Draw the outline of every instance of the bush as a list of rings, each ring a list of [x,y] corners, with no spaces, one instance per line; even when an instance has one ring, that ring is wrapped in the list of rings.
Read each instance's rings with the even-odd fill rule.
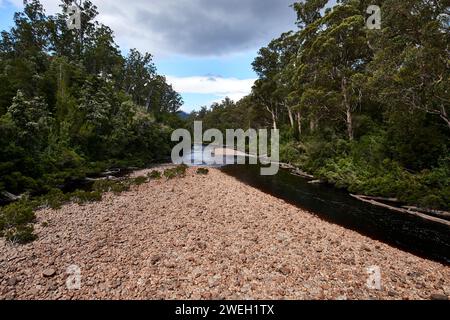
[[[48,194],[39,198],[35,201],[35,208],[40,206],[44,206],[55,210],[60,209],[64,203],[65,203],[69,200],[68,196],[58,189],[52,189]]]
[[[180,165],[174,168],[168,169],[165,170],[163,175],[168,179],[173,179],[179,177],[184,177],[188,168],[188,166],[183,164],[184,165]]]
[[[162,175],[161,172],[160,172],[156,170],[153,171],[147,174],[147,176],[149,179],[156,180],[161,179]]]
[[[102,199],[102,193],[98,191],[94,191],[90,192],[78,190],[71,194],[70,199],[80,205],[91,202],[95,202],[103,200]]]
[[[127,181],[118,181],[103,179],[105,180],[101,180],[95,181],[95,182],[93,186],[93,191],[96,191],[102,193],[108,192],[112,192],[116,194],[119,194],[126,191],[129,191],[130,187],[130,183]]]
[[[144,184],[148,182],[147,177],[142,176],[138,176],[140,177],[137,177],[133,179],[132,178],[131,184],[136,185],[140,185]]]
[[[209,174],[209,170],[206,168],[198,168],[197,170],[197,174],[200,175],[207,175]]]
[[[4,235],[6,239],[7,240],[13,243],[25,244],[33,241],[38,237],[33,233],[34,229],[33,225],[29,224],[25,224],[27,225],[20,225],[13,228],[7,230]]]
[[[35,220],[36,218],[32,208],[29,202],[24,200],[11,204],[7,206],[0,211],[0,234],[6,237],[6,239],[15,243],[25,243],[33,240],[36,238],[33,234],[33,226],[31,225]]]

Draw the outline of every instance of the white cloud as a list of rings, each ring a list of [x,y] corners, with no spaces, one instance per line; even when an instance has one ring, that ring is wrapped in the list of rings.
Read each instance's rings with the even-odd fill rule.
[[[184,77],[166,76],[168,83],[172,84],[176,91],[182,94],[207,94],[216,96],[219,98],[211,102],[219,101],[224,98],[227,97],[235,101],[239,100],[250,93],[256,79],[247,79],[225,78],[214,76],[212,77],[204,76]]]

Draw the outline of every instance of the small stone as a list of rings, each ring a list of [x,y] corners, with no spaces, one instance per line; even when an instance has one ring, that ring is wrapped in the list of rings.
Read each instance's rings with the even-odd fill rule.
[[[441,294],[432,294],[430,297],[431,300],[434,300],[445,301],[449,300],[449,297],[445,295]]]
[[[388,294],[390,297],[394,297],[398,294],[394,291],[390,290],[388,293]]]
[[[152,265],[154,265],[159,262],[162,258],[160,255],[153,255],[150,259],[151,266]]]
[[[288,267],[284,266],[278,269],[278,271],[282,274],[286,276],[290,274],[291,272],[291,271]]]
[[[18,279],[13,277],[13,278],[8,279],[7,284],[9,286],[14,286],[19,282]]]
[[[44,277],[48,278],[52,277],[56,275],[56,270],[50,268],[45,270],[44,270],[42,274],[43,274]]]
[[[111,288],[116,289],[121,286],[122,283],[120,282],[122,281],[116,280],[112,282],[111,287]]]

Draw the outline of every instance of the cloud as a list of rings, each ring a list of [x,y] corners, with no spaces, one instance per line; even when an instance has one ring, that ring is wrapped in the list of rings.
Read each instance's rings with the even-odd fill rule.
[[[171,83],[176,91],[183,94],[198,94],[213,95],[217,97],[217,99],[211,102],[219,101],[228,96],[231,100],[237,101],[251,92],[251,89],[256,79],[246,79],[226,78],[215,76],[176,77],[172,76],[167,76],[168,83]]]
[[[105,0],[92,0],[98,6],[100,13],[99,20],[112,28],[120,45],[130,48],[135,47],[142,51],[147,51],[160,55],[179,54],[197,56],[210,56],[227,55],[256,49],[266,44],[273,38],[277,37],[280,33],[294,28],[295,13],[289,6],[295,0],[145,0],[117,1]],[[60,0],[41,0],[48,13],[52,14],[59,11]],[[23,0],[9,0],[20,8]]]

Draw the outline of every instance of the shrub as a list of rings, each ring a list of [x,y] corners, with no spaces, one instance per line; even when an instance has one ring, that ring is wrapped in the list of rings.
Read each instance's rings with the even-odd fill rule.
[[[150,179],[156,180],[161,179],[162,175],[161,172],[160,172],[156,170],[153,171],[147,174],[147,177]]]
[[[102,199],[102,193],[98,191],[94,191],[90,192],[78,190],[71,194],[71,200],[81,205],[86,203],[93,202],[101,201]]]
[[[136,185],[140,185],[144,184],[148,182],[147,177],[142,176],[138,176],[140,177],[137,177],[133,179],[132,178],[131,184]]]
[[[127,181],[118,181],[110,180],[104,179],[106,180],[99,180],[94,183],[93,187],[93,191],[96,191],[101,193],[110,192],[117,194],[127,191],[130,189],[130,183]]]
[[[209,174],[209,170],[206,168],[198,168],[197,170],[197,174],[200,175],[207,175]]]
[[[36,217],[31,206],[29,202],[24,200],[11,204],[4,208],[0,212],[0,233],[7,238],[6,239],[15,243],[25,243],[33,240],[36,238],[33,234],[33,226],[29,224],[34,222]]]
[[[69,200],[68,196],[58,189],[52,189],[48,194],[39,198],[35,201],[35,207],[44,206],[56,210],[61,208],[63,204],[67,202]]]
[[[34,231],[33,225],[29,224],[25,224],[27,225],[19,225],[13,228],[7,230],[4,235],[6,239],[7,240],[13,243],[25,244],[33,241],[38,237],[33,233]]]
[[[184,165],[180,165],[174,168],[168,169],[165,170],[163,175],[168,179],[171,179],[179,177],[184,177],[186,173],[188,166],[183,164]]]

